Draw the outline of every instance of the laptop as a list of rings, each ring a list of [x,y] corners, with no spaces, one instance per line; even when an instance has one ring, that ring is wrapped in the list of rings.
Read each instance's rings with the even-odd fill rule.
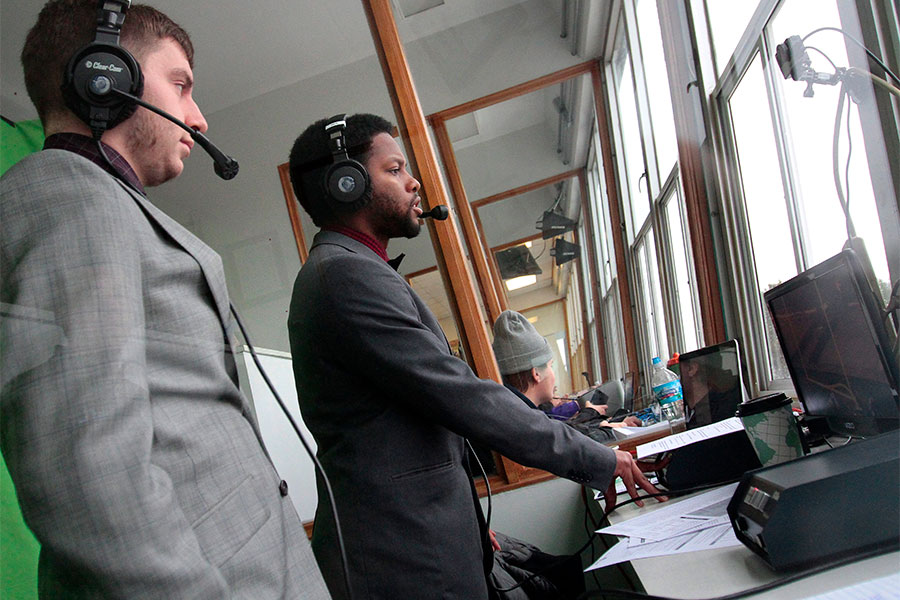
[[[747,399],[737,339],[724,342],[683,354],[679,358],[679,366],[683,395],[683,405],[686,429],[692,429],[707,425],[733,417],[738,405]]]
[[[734,417],[737,407],[747,396],[738,342],[731,340],[683,354],[679,358],[680,375],[683,393],[683,404],[686,428],[693,429]],[[737,478],[747,471],[762,466],[744,431],[740,430],[718,437],[693,443],[673,451],[667,469],[659,474],[661,482],[671,490],[683,490],[694,486],[726,482]]]

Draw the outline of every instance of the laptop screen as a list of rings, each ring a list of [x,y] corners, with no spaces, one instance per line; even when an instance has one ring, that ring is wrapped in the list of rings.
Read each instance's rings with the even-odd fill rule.
[[[745,387],[742,383],[741,366],[737,340],[730,340],[726,342],[683,354],[679,358],[680,375],[683,391],[684,410],[686,427],[691,429],[707,425],[733,417],[738,406],[746,397]]]

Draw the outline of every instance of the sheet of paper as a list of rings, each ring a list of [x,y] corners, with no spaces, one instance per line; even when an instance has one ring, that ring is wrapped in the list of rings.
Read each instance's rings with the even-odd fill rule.
[[[586,569],[587,571],[637,559],[668,555],[735,546],[740,546],[741,542],[736,538],[729,523],[708,528],[701,531],[685,534],[659,541],[649,540],[642,538],[628,538],[618,543],[611,548],[593,564]]]
[[[616,491],[618,495],[626,494],[627,493],[625,485],[621,478],[616,478]],[[659,483],[657,476],[654,474],[646,474],[648,480],[652,485],[657,486]],[[597,501],[603,500],[603,492],[595,489],[593,499]]]
[[[627,438],[641,435],[645,435],[661,431],[666,431],[670,430],[670,425],[667,420],[662,422],[650,425],[638,427],[633,427],[625,426],[613,428],[613,431],[617,440],[627,439]]]
[[[807,600],[900,600],[900,572],[884,577],[864,582],[808,598]]]
[[[672,450],[696,442],[721,436],[730,433],[743,430],[743,425],[739,418],[733,417],[699,428],[689,430],[637,446],[637,455],[639,459],[659,453]]]
[[[651,512],[599,530],[602,533],[639,538],[657,541],[666,539],[689,532],[695,532],[705,528],[729,523],[726,511],[727,505],[734,493],[738,483],[733,483],[681,501],[663,505]]]

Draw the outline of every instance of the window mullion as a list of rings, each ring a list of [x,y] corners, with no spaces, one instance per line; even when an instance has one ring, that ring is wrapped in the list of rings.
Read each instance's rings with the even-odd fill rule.
[[[760,42],[760,63],[763,70],[770,106],[770,110],[780,167],[780,175],[782,179],[786,205],[793,245],[795,266],[798,273],[804,270],[808,264],[804,240],[809,238],[801,207],[802,201],[801,192],[797,184],[796,161],[790,141],[790,131],[782,91],[773,78],[780,76],[780,71],[771,68],[773,43],[771,39],[771,33],[767,27],[763,32]]]

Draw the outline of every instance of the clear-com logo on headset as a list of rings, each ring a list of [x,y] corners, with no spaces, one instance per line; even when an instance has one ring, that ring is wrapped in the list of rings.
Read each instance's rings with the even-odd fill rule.
[[[111,63],[108,65],[102,63],[98,61],[93,61],[87,60],[84,66],[89,69],[93,69],[103,71],[108,71],[116,73],[122,72],[123,68]]]

